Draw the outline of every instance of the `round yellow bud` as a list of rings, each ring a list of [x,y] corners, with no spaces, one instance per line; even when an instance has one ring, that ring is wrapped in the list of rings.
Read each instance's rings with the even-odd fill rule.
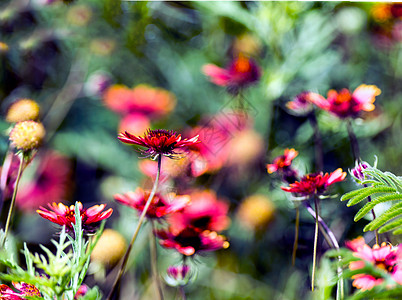
[[[8,122],[13,123],[30,120],[37,120],[39,116],[39,113],[40,109],[38,104],[34,101],[30,99],[20,99],[13,103],[9,108],[7,112],[6,119]]]
[[[116,265],[123,256],[124,256],[127,246],[126,240],[124,238],[120,233],[114,230],[110,229],[105,229],[101,236],[92,253],[91,254],[91,259],[95,262],[100,263],[104,265],[112,266]]]
[[[18,122],[14,127],[10,133],[9,138],[11,142],[12,146],[20,150],[27,151],[35,149],[40,145],[42,141],[45,136],[45,130],[44,126],[40,123],[33,121],[24,121],[22,122]]]
[[[249,229],[254,230],[262,229],[266,227],[272,220],[274,216],[275,211],[275,207],[271,200],[267,197],[263,195],[259,194],[255,194],[246,198],[241,204],[238,210],[237,214],[237,218],[241,224]]]

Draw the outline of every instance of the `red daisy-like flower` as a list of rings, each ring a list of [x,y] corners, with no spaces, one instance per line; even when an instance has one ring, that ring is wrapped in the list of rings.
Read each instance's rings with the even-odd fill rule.
[[[51,205],[50,202],[48,205],[51,210],[49,210],[41,206],[37,213],[42,217],[54,223],[58,224],[62,226],[65,225],[67,230],[72,230],[75,223],[75,205],[67,206],[61,203],[56,204],[54,201]],[[113,209],[111,208],[105,211],[103,211],[107,204],[95,205],[85,210],[81,202],[77,202],[78,207],[80,212],[82,222],[82,226],[87,232],[91,232],[96,228],[100,221],[104,219],[109,218],[113,211]]]
[[[289,184],[289,187],[281,187],[281,189],[287,192],[299,194],[303,196],[307,196],[317,194],[322,194],[326,191],[327,187],[335,183],[343,180],[346,176],[346,172],[343,172],[341,168],[339,168],[330,174],[327,173],[323,174],[322,172],[315,174],[308,174],[302,177],[302,179],[293,183]]]
[[[175,249],[180,253],[187,256],[190,256],[203,251],[215,251],[224,248],[228,248],[229,244],[226,240],[224,236],[218,234],[214,231],[208,231],[208,230],[201,232],[191,227],[185,228],[184,230],[178,231],[171,227],[167,230],[160,230],[155,232],[156,236],[161,239],[160,242],[161,245],[166,248]]]
[[[334,90],[330,90],[327,95],[327,99],[320,97],[316,97],[313,99],[314,105],[315,104],[322,109],[328,111],[333,114],[340,118],[357,117],[361,111],[366,111],[368,112],[374,110],[375,106],[374,105],[375,97],[381,94],[381,90],[377,86],[373,85],[368,85],[362,84],[354,90],[353,94],[347,89],[342,89],[339,93]]]
[[[372,248],[365,243],[363,238],[361,237],[346,243],[347,247],[354,251],[353,255],[362,260],[350,262],[349,266],[350,270],[364,269],[366,263],[372,264],[378,268],[390,274],[393,280],[399,284],[402,284],[402,265],[401,252],[402,248],[398,247],[393,247],[384,243],[380,246],[376,244]],[[354,279],[353,284],[356,288],[363,290],[370,290],[375,286],[384,283],[384,278],[374,276],[370,274],[363,274],[357,274],[352,277]]]
[[[9,300],[22,300],[27,298],[25,297],[38,297],[42,298],[40,293],[39,291],[34,285],[23,282],[18,283],[16,282],[12,282],[13,285],[20,293],[15,292],[6,285],[2,284],[0,286],[0,299]]]
[[[205,75],[207,75],[214,84],[227,87],[229,92],[233,94],[238,94],[239,90],[248,86],[256,82],[260,79],[261,75],[261,71],[257,64],[251,59],[244,56],[245,55],[240,54],[235,60],[233,60],[227,68],[221,68],[215,65],[211,64],[204,65],[202,70]]]
[[[156,130],[151,130],[149,129],[144,135],[143,137],[133,135],[126,131],[119,134],[118,137],[119,140],[125,143],[139,146],[144,148],[147,150],[141,150],[141,153],[146,157],[150,157],[155,158],[159,155],[163,155],[170,158],[174,158],[180,155],[183,151],[187,151],[189,147],[190,147],[198,143],[198,135],[190,139],[182,139],[181,135],[173,131],[160,129]]]
[[[173,214],[169,217],[169,224],[178,232],[190,227],[199,232],[207,230],[212,231],[220,231],[225,229],[230,225],[230,220],[227,215],[229,207],[227,203],[217,199],[216,194],[210,191],[202,191],[198,192],[191,193],[191,203],[180,212]]]
[[[267,170],[269,174],[279,171],[283,171],[283,170],[291,165],[293,159],[298,155],[298,151],[294,149],[287,149],[289,148],[285,149],[284,154],[275,158],[272,164],[267,164]]]
[[[170,195],[175,198],[170,202],[160,195],[156,193],[147,211],[146,216],[151,219],[156,219],[161,218],[167,215],[181,210],[185,208],[190,202],[190,197],[186,195],[184,196],[176,196]],[[146,191],[141,188],[137,188],[135,192],[129,192],[123,195],[119,194],[114,196],[115,200],[123,204],[142,212],[149,197],[150,193]]]

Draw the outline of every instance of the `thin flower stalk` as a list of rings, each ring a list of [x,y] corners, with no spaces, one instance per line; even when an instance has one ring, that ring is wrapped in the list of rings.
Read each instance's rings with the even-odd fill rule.
[[[158,186],[161,170],[161,166],[162,156],[160,153],[157,157],[158,161],[158,168],[156,177],[151,193],[145,206],[141,214],[139,219],[138,224],[132,238],[125,254],[122,260],[121,266],[118,273],[111,290],[106,300],[111,300],[118,286],[123,274],[128,261],[129,255],[138,235],[140,229],[144,220],[145,220],[145,216],[149,207],[152,202]]]
[[[179,289],[182,300],[186,300],[187,298],[185,293],[184,286],[180,286]]]
[[[316,260],[317,252],[318,234],[319,226],[318,217],[317,217],[315,219],[315,230],[314,239],[313,258],[313,268],[312,273],[311,288],[313,292],[314,290],[314,282],[315,278]],[[314,202],[315,206],[316,216],[320,215],[319,214],[318,207],[318,203],[317,196],[314,196]]]
[[[308,116],[310,123],[313,128],[314,132],[315,155],[316,169],[317,173],[323,170],[323,158],[322,141],[321,136],[318,125],[317,119],[315,114],[313,110]]]
[[[9,229],[13,208],[14,207],[17,194],[18,187],[21,177],[23,169],[25,159],[21,157],[16,180],[16,181],[14,189],[10,206],[6,222],[4,236],[2,241],[1,242],[1,246],[3,247],[5,243]]]
[[[296,209],[295,230],[295,234],[293,247],[292,256],[292,266],[296,265],[295,264],[297,248],[298,248],[299,229],[300,211],[299,206],[297,206]]]
[[[156,286],[157,286],[158,295],[160,300],[164,299],[163,293],[162,286],[158,272],[157,267],[157,245],[156,236],[154,235],[155,227],[155,221],[151,220],[152,231],[150,231],[150,245],[151,263],[151,267]]]

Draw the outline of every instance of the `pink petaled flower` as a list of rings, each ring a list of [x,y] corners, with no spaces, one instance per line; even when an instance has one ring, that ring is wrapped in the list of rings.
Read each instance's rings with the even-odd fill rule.
[[[350,262],[349,266],[350,270],[358,270],[364,268],[366,263],[372,264],[376,267],[390,274],[392,278],[399,284],[402,284],[402,272],[401,257],[400,253],[402,248],[398,247],[393,247],[384,243],[380,246],[375,244],[372,248],[365,243],[363,238],[361,237],[347,243],[347,246],[354,252],[353,255],[362,260]],[[353,284],[356,288],[363,290],[371,290],[374,286],[382,284],[384,282],[384,278],[378,277],[368,274],[357,274],[352,277],[354,279]]]
[[[18,283],[16,282],[12,282],[13,285],[20,293],[15,292],[6,285],[2,284],[0,286],[0,299],[5,300],[22,300],[27,298],[25,297],[38,297],[42,298],[40,293],[39,291],[34,285],[23,282]]]
[[[38,206],[46,205],[50,201],[54,201],[62,199],[65,199],[71,186],[70,169],[70,164],[67,158],[55,152],[49,151],[42,156],[40,158],[38,166],[36,170],[34,178],[26,182],[22,183],[18,191],[16,202],[17,206],[24,211],[28,212],[35,211]],[[29,170],[30,166],[26,169]]]
[[[37,213],[42,217],[52,222],[62,226],[66,226],[66,230],[72,230],[75,223],[75,205],[67,206],[61,203],[56,204],[54,201],[51,205],[50,202],[48,205],[51,210],[49,210],[41,206]],[[100,221],[110,217],[114,209],[111,208],[105,211],[103,211],[107,204],[95,205],[85,210],[81,202],[77,202],[81,217],[82,223],[82,227],[88,232],[95,230]]]
[[[171,196],[175,198],[171,201],[167,200],[159,194],[155,194],[145,216],[151,219],[156,219],[164,217],[169,214],[183,210],[190,202],[190,197],[186,195],[187,196],[176,196],[171,194]],[[150,193],[145,191],[141,188],[137,188],[135,192],[129,192],[123,195],[119,194],[114,196],[115,200],[122,204],[126,205],[135,209],[142,212],[149,197]]]
[[[318,94],[312,92],[304,91],[296,96],[292,101],[288,102],[287,101],[286,107],[290,110],[296,115],[306,115],[311,112],[313,108],[313,104],[322,99],[324,98]]]
[[[240,54],[237,58],[233,60],[227,68],[220,68],[215,65],[211,64],[204,65],[202,70],[205,75],[207,75],[214,84],[227,87],[229,92],[233,94],[238,94],[239,90],[248,86],[256,82],[260,79],[261,75],[261,70],[253,60],[244,56],[245,55]]]
[[[269,174],[279,171],[283,171],[283,170],[291,165],[293,159],[298,155],[298,151],[294,149],[287,149],[289,148],[285,149],[284,154],[275,158],[272,164],[267,164],[267,170]]]
[[[303,176],[301,180],[293,183],[289,184],[289,187],[281,187],[281,189],[287,192],[299,194],[303,196],[307,196],[317,194],[323,194],[326,190],[328,186],[332,184],[343,180],[346,176],[346,172],[343,172],[341,168],[339,168],[330,174],[327,173],[323,174],[322,172],[315,174],[310,174]]]
[[[366,175],[362,172],[370,166],[365,162],[357,163],[356,161],[356,166],[350,172],[350,173],[358,183],[360,183],[370,177]]]
[[[112,110],[122,115],[135,114],[140,114],[151,118],[164,116],[173,110],[176,102],[175,96],[168,91],[160,88],[156,88],[143,84],[135,87],[136,88],[131,89],[123,85],[113,85],[106,90],[104,94],[104,100],[107,107]]]
[[[165,130],[161,129],[155,130],[151,130],[149,129],[144,135],[143,137],[133,135],[128,132],[123,132],[118,135],[118,139],[123,142],[129,144],[136,145],[147,149],[140,152],[146,157],[156,158],[158,155],[162,155],[166,156],[170,158],[175,158],[179,156],[184,151],[188,151],[189,147],[191,147],[198,143],[198,135],[190,139],[182,139],[181,135],[173,131]]]
[[[182,212],[173,214],[169,218],[169,224],[178,232],[190,227],[199,232],[207,230],[212,231],[220,231],[225,229],[230,225],[230,220],[227,215],[229,207],[228,204],[220,200],[218,200],[215,193],[209,190],[205,191],[195,192],[191,194],[191,201],[190,205],[186,206]]]
[[[366,111],[368,112],[374,110],[375,106],[373,105],[376,96],[380,95],[381,91],[377,86],[373,85],[368,85],[362,84],[354,90],[353,94],[347,89],[343,89],[338,93],[337,91],[333,90],[328,91],[327,97],[326,101],[323,97],[317,97],[313,99],[314,104],[315,104],[322,109],[328,111],[333,114],[340,118],[357,117],[361,111]]]
[[[85,296],[87,293],[89,289],[87,285],[83,284],[78,288],[78,289],[74,297],[75,300],[80,299],[80,298]]]
[[[160,243],[163,247],[171,249],[176,249],[180,253],[187,256],[190,256],[203,251],[215,251],[224,248],[228,248],[229,244],[226,240],[224,236],[218,234],[214,231],[205,231],[201,232],[195,229],[190,227],[180,231],[179,231],[170,227],[166,230],[160,230],[155,232],[156,236],[161,239]]]

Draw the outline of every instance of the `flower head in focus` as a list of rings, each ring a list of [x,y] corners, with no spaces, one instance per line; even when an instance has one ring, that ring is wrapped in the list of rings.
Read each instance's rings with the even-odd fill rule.
[[[225,249],[229,247],[229,244],[226,240],[224,236],[220,235],[214,231],[210,231],[206,230],[201,232],[191,227],[186,228],[178,232],[174,227],[169,227],[169,229],[155,231],[156,236],[160,239],[160,243],[163,247],[176,250],[180,253],[187,256],[191,256],[195,254],[200,252],[211,251],[215,251],[221,249]]]
[[[118,137],[119,140],[125,143],[139,146],[145,148],[145,150],[140,150],[141,153],[146,157],[156,158],[159,154],[170,158],[175,158],[179,156],[183,151],[187,151],[189,147],[191,147],[199,142],[198,140],[198,136],[188,139],[182,139],[181,135],[173,131],[160,129],[156,130],[149,130],[142,137],[133,135],[126,131],[119,134]]]
[[[242,89],[247,87],[252,84],[256,83],[261,77],[261,71],[257,64],[252,59],[247,57],[240,53],[239,56],[233,60],[227,68],[221,68],[215,65],[211,64],[204,65],[202,69],[204,74],[208,76],[213,83],[220,86],[226,86],[230,94],[237,94]]]
[[[358,116],[360,112],[365,111],[369,112],[374,110],[375,106],[373,105],[376,96],[380,95],[381,91],[377,86],[373,85],[368,85],[362,84],[354,90],[353,94],[347,89],[343,89],[339,92],[332,90],[328,91],[327,97],[326,101],[323,97],[313,99],[314,104],[315,104],[322,109],[327,111],[335,115],[340,118],[346,118],[350,117],[354,118]]]
[[[347,243],[347,247],[353,251],[353,255],[360,260],[356,261],[352,261],[349,265],[350,270],[354,271],[355,270],[364,269],[366,262],[375,266],[375,267],[384,272],[389,273],[392,279],[399,284],[402,284],[402,262],[400,253],[401,251],[400,247],[393,247],[389,244],[383,243],[380,246],[376,244],[372,248],[365,243],[363,238],[361,237]],[[363,291],[372,289],[374,286],[382,284],[384,282],[384,278],[362,273],[363,274],[357,274],[352,277],[354,280],[352,285]]]
[[[10,106],[7,112],[6,117],[7,122],[14,123],[20,122],[23,121],[34,120],[34,121],[38,119],[40,110],[39,106],[34,100],[28,99],[19,99]]]
[[[190,196],[178,196],[170,194],[166,198],[173,197],[173,201],[169,201],[160,195],[159,194],[155,194],[150,205],[148,211],[147,209],[146,217],[152,219],[158,219],[164,217],[169,214],[183,210],[190,202]],[[114,196],[115,200],[122,204],[126,205],[135,209],[142,212],[151,193],[145,191],[141,188],[137,188],[135,192],[129,192],[123,195],[117,194]]]
[[[294,193],[298,194],[302,196],[310,196],[315,194],[320,195],[324,193],[328,187],[334,183],[344,180],[346,176],[346,172],[343,172],[341,168],[339,168],[330,174],[327,173],[323,174],[322,172],[314,174],[308,174],[302,177],[302,179],[291,184],[287,187],[281,187],[281,189],[287,192]]]
[[[2,284],[0,286],[0,299],[9,300],[19,300],[28,299],[25,297],[37,297],[42,298],[40,293],[38,289],[33,285],[28,283],[22,282],[18,283],[16,282],[12,282],[13,286],[19,291],[19,293],[15,292],[6,285]]]
[[[33,121],[23,121],[17,123],[11,131],[9,137],[12,146],[21,151],[26,152],[33,150],[39,147],[43,140],[45,136],[45,131],[44,126],[40,123]]]
[[[47,209],[41,206],[37,211],[40,216],[52,222],[62,226],[66,226],[66,230],[72,230],[75,223],[75,205],[67,206],[61,203],[56,204],[54,201],[52,204],[48,204],[50,210]],[[95,230],[98,225],[100,221],[110,217],[113,211],[112,208],[105,211],[103,211],[106,205],[104,204],[99,205],[95,205],[85,210],[81,202],[77,202],[78,207],[80,212],[82,223],[82,228],[89,233]]]

